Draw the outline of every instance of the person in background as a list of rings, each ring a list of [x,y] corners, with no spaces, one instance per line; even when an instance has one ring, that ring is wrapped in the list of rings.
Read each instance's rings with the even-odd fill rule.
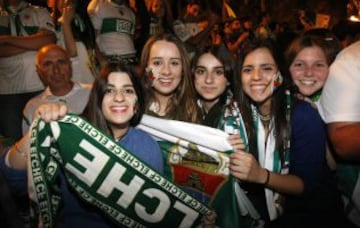
[[[151,115],[168,119],[178,120],[197,123],[199,120],[195,99],[195,92],[192,85],[189,58],[181,41],[173,35],[169,34],[159,34],[149,38],[144,48],[141,57],[140,66],[141,78],[145,91],[145,113]]]
[[[226,41],[227,46],[232,54],[234,59],[238,58],[239,54],[240,54],[243,47],[247,45],[248,41],[254,37],[255,37],[252,26],[252,22],[250,17],[243,17],[242,19],[236,18],[232,19],[230,23],[230,29],[231,33],[227,36]],[[241,22],[243,22],[243,26],[242,24]]]
[[[95,56],[101,68],[107,64],[121,62],[125,64],[137,64],[136,55],[136,50],[134,44],[134,38],[136,22],[136,16],[126,0],[92,0],[87,7],[87,11],[95,30],[96,43],[95,52]]]
[[[23,134],[27,133],[36,113],[35,112],[40,105],[49,103],[62,102],[66,104],[70,112],[78,114],[82,113],[88,101],[91,87],[91,84],[82,84],[72,79],[72,66],[70,58],[67,52],[59,46],[54,44],[43,46],[37,53],[36,67],[39,77],[45,86],[46,85],[45,91],[29,100],[26,105],[23,111]]]
[[[359,141],[360,129],[360,101],[359,96],[360,92],[359,85],[360,78],[359,76],[360,40],[345,48],[339,53],[331,66],[328,78],[324,86],[319,102],[319,111],[326,124],[330,140],[338,159],[338,167],[337,174],[340,188],[343,194],[347,216],[356,227],[360,226],[360,171],[360,145]]]
[[[213,27],[220,19],[220,17],[212,12],[206,5],[204,2],[197,0],[187,0],[184,14],[176,19],[173,24],[174,32],[179,39],[184,42],[187,52],[192,56],[198,48],[207,46],[210,33]]]
[[[44,86],[36,74],[35,63],[35,59],[36,51],[43,46],[50,43],[55,43],[56,39],[54,28],[54,24],[47,9],[45,8],[33,6],[23,0],[3,0],[0,6],[0,71],[2,75],[0,78],[0,105],[2,109],[0,116],[0,134],[15,140],[19,139],[22,135],[21,127],[22,115],[22,111],[27,101],[32,97],[38,94],[43,90]]]
[[[140,122],[144,109],[144,101],[140,82],[131,67],[113,64],[104,68],[94,82],[91,92],[89,100],[83,115],[88,121],[111,137],[122,146],[133,153],[160,173],[163,173],[163,161],[160,149],[156,141],[146,133],[134,127]],[[78,226],[93,227],[114,227],[114,222],[107,218],[98,210],[95,207],[80,200],[71,189],[65,178],[64,173],[61,174],[60,189],[63,201],[55,224],[59,227],[74,227]],[[13,184],[13,189],[26,188],[26,169],[29,150],[30,137],[28,133],[12,147],[7,152],[0,160],[0,168],[5,173],[6,177],[12,179],[9,183]],[[36,112],[44,121],[58,120],[66,114],[68,110],[65,104],[61,103],[54,103],[40,106]],[[15,177],[22,178],[23,182],[19,183]]]
[[[261,14],[260,12],[259,19],[260,20],[255,30],[255,36],[258,38],[270,38],[274,39],[276,38],[275,35],[269,26],[271,22],[271,16],[269,12],[262,12]]]
[[[95,69],[94,58],[93,60],[94,55],[95,35],[89,18],[86,13],[81,14],[80,8],[83,6],[76,0],[58,0],[53,6],[51,5],[52,1],[48,4],[51,7],[54,20],[57,32],[57,44],[65,49],[68,53],[71,59],[74,80],[81,83],[92,83],[96,75]]]
[[[167,33],[172,32],[172,25],[174,20],[171,9],[171,6],[168,0],[148,0],[150,1],[146,1],[147,7],[147,9],[150,15],[150,33],[149,31],[150,36],[153,35],[160,33]]]
[[[326,163],[325,154],[326,133],[321,119],[317,111],[307,102],[296,99],[288,88],[288,81],[281,75],[283,71],[280,53],[276,52],[275,43],[270,39],[261,40],[255,39],[250,44],[243,52],[239,60],[241,87],[239,105],[246,126],[249,151],[236,151],[231,155],[230,164],[230,173],[240,180],[240,185],[247,191],[247,195],[255,206],[266,226],[283,227],[335,227],[343,224],[342,207],[340,196],[337,191],[335,181]]]

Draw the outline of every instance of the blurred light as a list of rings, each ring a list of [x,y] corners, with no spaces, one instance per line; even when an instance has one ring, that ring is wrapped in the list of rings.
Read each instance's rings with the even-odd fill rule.
[[[353,15],[349,17],[349,20],[353,22],[360,22],[360,18],[357,16]]]

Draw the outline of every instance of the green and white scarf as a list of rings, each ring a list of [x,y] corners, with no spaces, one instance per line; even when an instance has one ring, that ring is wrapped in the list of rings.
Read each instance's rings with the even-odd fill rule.
[[[29,158],[29,193],[31,198],[35,200],[43,227],[52,227],[56,225],[55,219],[61,204],[61,196],[57,182],[60,172],[63,173],[69,185],[80,199],[98,208],[115,223],[122,227],[193,227],[200,223],[201,216],[210,213],[209,208],[183,191],[173,183],[165,178],[124,148],[80,117],[75,115],[67,115],[61,120],[52,122],[48,124],[39,119],[35,120],[31,129],[31,146]]]
[[[162,149],[164,158],[166,162],[166,171],[165,175],[170,178],[185,190],[200,199],[205,203],[214,208],[217,214],[216,225],[220,227],[255,227],[258,223],[260,217],[258,213],[244,191],[240,187],[236,179],[229,174],[228,163],[229,165],[229,156],[232,152],[232,146],[227,142],[228,133],[234,134],[240,131],[240,135],[247,141],[244,125],[237,105],[229,96],[219,124],[219,128],[224,129],[229,133],[211,127],[179,121],[163,119],[145,115],[138,127],[147,132],[157,140]]]
[[[266,139],[265,129],[260,119],[259,114],[256,107],[252,104],[252,114],[257,135],[258,160],[261,167],[265,168],[272,172],[286,174],[289,172],[289,167],[290,137],[290,129],[288,132],[284,141],[284,161],[281,161],[279,148],[276,148],[276,143],[275,122],[274,118],[271,119],[269,125],[269,133]],[[280,216],[283,212],[283,196],[277,192],[267,188],[265,188],[265,194],[266,202],[270,220],[274,220]],[[290,122],[291,100],[289,91],[286,91],[286,101],[287,105],[286,110],[286,119],[289,124]]]

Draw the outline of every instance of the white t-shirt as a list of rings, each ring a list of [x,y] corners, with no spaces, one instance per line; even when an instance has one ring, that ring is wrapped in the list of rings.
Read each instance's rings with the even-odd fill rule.
[[[360,121],[360,51],[360,41],[359,41],[342,50],[338,55],[336,59],[330,67],[330,70],[328,78],[324,86],[319,102],[319,112],[326,123],[337,122],[349,122],[353,121],[358,122]]]
[[[134,45],[133,37],[135,33],[136,19],[135,15],[131,8],[125,5],[118,5],[108,0],[105,1],[98,1],[97,4],[89,4],[87,10],[95,30],[97,32],[96,37],[96,42],[101,52],[107,56],[112,55],[124,55],[135,54],[136,52]]]
[[[36,51],[28,51],[20,54],[8,57],[0,57],[0,94],[13,94],[33,92],[42,90],[44,87],[37,74],[35,64]],[[12,8],[8,11],[0,7],[0,27],[8,28],[11,34],[5,33],[0,31],[0,35],[11,35],[16,36],[16,32],[19,32],[21,36],[28,36],[35,33],[40,29],[45,29],[49,31],[53,31],[55,33],[53,21],[47,9],[31,5],[24,1],[23,0],[16,9]],[[20,16],[21,26],[19,31],[14,31],[16,30],[12,19],[16,13]]]
[[[89,96],[91,88],[91,84],[85,84],[75,83],[71,91],[67,94],[63,96],[54,96],[48,87],[40,94],[34,97],[28,101],[23,111],[23,118],[22,129],[24,135],[29,129],[31,124],[34,119],[34,112],[40,105],[45,104],[60,102],[64,102],[67,106],[70,113],[81,114],[83,111],[88,101]]]

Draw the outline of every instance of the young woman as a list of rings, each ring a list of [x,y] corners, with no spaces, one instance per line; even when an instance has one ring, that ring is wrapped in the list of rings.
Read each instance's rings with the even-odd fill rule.
[[[285,53],[286,65],[286,69],[287,69],[300,98],[314,104],[317,106],[324,85],[327,79],[329,72],[329,68],[339,50],[340,44],[333,35],[325,30],[313,29],[315,30],[309,30],[306,34],[299,36],[292,41]],[[336,163],[328,147],[327,154],[327,161],[331,169],[336,169]]]
[[[142,81],[145,91],[145,113],[163,118],[191,122],[198,122],[198,117],[196,109],[195,98],[192,83],[188,57],[181,41],[177,39],[174,35],[168,34],[159,34],[150,38],[145,45],[142,53],[140,69],[142,73]]]
[[[291,78],[299,93],[305,97],[310,98],[313,102],[317,103],[324,85],[329,73],[329,67],[339,49],[336,52],[336,41],[334,37],[322,35],[312,35],[311,33],[299,36],[293,40],[285,52],[286,68],[289,71]]]
[[[195,89],[198,95],[197,104],[202,117],[201,124],[211,127],[223,130],[229,134],[228,142],[232,145],[234,151],[239,150],[245,150],[244,144],[240,136],[246,137],[240,112],[234,94],[238,93],[238,84],[235,80],[236,73],[234,64],[230,53],[224,43],[220,45],[201,49],[193,57],[191,66]],[[211,206],[216,210],[217,216],[216,224],[220,227],[224,227],[242,225],[241,219],[235,218],[228,219],[229,216],[240,214],[237,200],[234,196],[236,191],[232,183],[233,179],[218,173],[219,167],[212,169],[208,169],[212,165],[217,165],[217,163],[211,163],[209,157],[203,156],[193,156],[192,161],[197,164],[193,166],[192,173],[200,173],[201,179],[201,184],[188,188],[197,193],[197,196],[201,196],[201,200]],[[219,196],[221,191],[227,191],[228,202],[225,205],[219,202]],[[216,190],[211,194],[203,189],[203,186],[211,186]],[[219,178],[224,178],[224,181],[219,181]],[[190,165],[184,164],[189,169]]]
[[[201,110],[202,124],[217,128],[219,125],[220,120],[225,104],[233,101],[234,88],[234,65],[227,48],[223,45],[216,47],[208,48],[198,51],[192,60],[192,66],[191,66],[194,79],[194,83],[195,89],[198,95],[197,103]]]
[[[84,115],[88,121],[92,123],[98,128],[111,136],[120,144],[129,151],[133,153],[156,170],[161,173],[163,172],[163,158],[159,147],[156,141],[151,138],[148,134],[138,129],[134,128],[139,122],[142,116],[144,109],[144,103],[141,85],[131,68],[123,66],[111,66],[103,69],[99,77],[95,80]],[[74,227],[78,226],[95,227],[111,227],[115,225],[110,220],[105,218],[99,210],[88,204],[81,201],[69,187],[65,179],[64,174],[61,174],[60,190],[62,195],[63,203],[57,218],[57,225],[60,227]],[[11,169],[16,175],[19,169],[26,169],[26,157],[29,152],[29,135],[25,135],[22,140],[14,145],[9,151],[1,167],[11,177]],[[37,113],[46,121],[55,120],[60,118],[66,114],[67,110],[66,106],[62,104],[54,104],[53,106],[47,105],[38,108]],[[26,172],[23,172],[24,183],[26,179]]]
[[[342,224],[343,218],[341,210],[342,205],[329,169],[326,164],[325,155],[326,151],[325,146],[326,137],[323,123],[318,113],[309,103],[299,100],[291,96],[290,91],[286,89],[288,83],[282,79],[280,58],[271,40],[253,40],[247,49],[243,51],[240,60],[240,78],[242,89],[240,93],[240,101],[242,113],[246,127],[249,140],[249,152],[236,150],[231,156],[230,169],[232,174],[241,181],[240,184],[244,189],[248,189],[248,196],[266,224],[277,225],[284,227],[333,227]]]

